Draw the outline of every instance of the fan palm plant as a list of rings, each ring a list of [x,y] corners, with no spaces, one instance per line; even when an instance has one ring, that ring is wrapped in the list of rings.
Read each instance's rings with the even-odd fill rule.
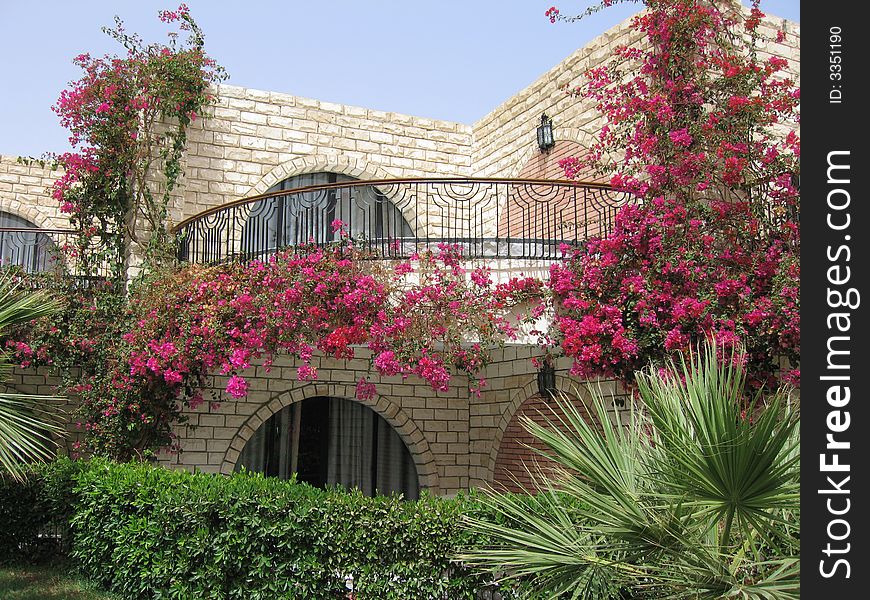
[[[497,519],[470,518],[467,525],[488,541],[465,551],[459,559],[490,570],[498,577],[522,579],[532,598],[798,598],[799,589],[799,413],[784,390],[746,402],[741,356],[719,358],[713,343],[677,363],[670,363],[667,375],[651,369],[637,375],[637,386],[642,408],[632,410],[626,427],[607,412],[601,395],[595,397],[592,423],[585,419],[575,405],[563,398],[556,400],[557,408],[542,426],[527,418],[523,425],[548,447],[542,454],[559,465],[544,475],[538,469],[535,484],[542,490],[531,504],[509,495],[486,493],[482,502]]]
[[[50,459],[53,455],[51,433],[62,433],[62,428],[52,421],[51,416],[38,405],[56,399],[54,397],[1,392],[0,397],[0,473],[8,473],[15,477],[21,477],[25,464],[38,460]],[[20,325],[50,314],[57,309],[57,302],[46,293],[41,291],[22,290],[8,274],[0,275],[0,340],[10,326]],[[0,349],[0,385],[7,381],[11,368],[8,352]]]

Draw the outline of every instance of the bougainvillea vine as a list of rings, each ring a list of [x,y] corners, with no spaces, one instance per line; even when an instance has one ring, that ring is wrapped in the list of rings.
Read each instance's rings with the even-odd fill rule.
[[[632,26],[642,35],[642,44],[617,48],[612,62],[587,71],[584,85],[568,88],[566,93],[593,101],[606,120],[588,157],[565,159],[560,163],[569,179],[590,166],[609,178],[614,188],[635,194],[639,204],[623,208],[607,238],[590,240],[583,249],[552,269],[551,284],[557,308],[553,334],[563,353],[573,358],[573,372],[579,376],[614,375],[631,382],[633,371],[687,349],[710,335],[726,346],[744,345],[752,384],[770,383],[783,357],[789,360],[792,368],[783,375],[792,382],[799,381],[799,189],[798,89],[786,73],[786,59],[775,56],[762,60],[758,52],[763,14],[756,5],[742,13],[735,3],[694,0],[646,0],[647,10],[633,18]],[[552,20],[570,20],[553,7],[545,15]],[[775,42],[783,42],[786,32],[779,30]],[[583,14],[613,4],[607,1]]]
[[[119,324],[97,336],[106,345],[104,367],[83,378],[70,389],[82,398],[81,416],[89,450],[124,458],[172,445],[172,424],[185,422],[184,411],[210,400],[202,396],[213,374],[226,376],[225,394],[233,398],[245,398],[253,364],[268,369],[277,352],[296,358],[296,378],[304,383],[319,379],[314,356],[353,359],[362,347],[371,350],[373,372],[386,376],[419,377],[437,391],[446,391],[454,373],[468,373],[473,394],[487,385],[479,374],[488,363],[492,348],[516,337],[526,313],[512,316],[516,306],[540,301],[544,286],[540,279],[518,278],[495,284],[485,267],[466,272],[459,247],[449,245],[416,254],[408,262],[390,263],[374,260],[348,238],[328,247],[305,246],[288,249],[265,261],[209,267],[190,265],[149,278],[136,287]],[[33,361],[35,356],[57,356],[92,351],[95,341],[83,347],[85,334],[70,348],[56,326],[47,323],[30,337],[26,353],[17,347],[19,360]],[[364,378],[357,383],[357,398],[365,399],[377,394],[377,384]],[[97,320],[105,316],[94,306]]]
[[[186,129],[212,101],[210,85],[226,78],[224,70],[203,51],[204,37],[184,3],[175,11],[160,11],[160,20],[187,34],[182,43],[178,30],[170,33],[168,44],[144,44],[140,37],[126,32],[122,21],[116,17],[116,27],[102,29],[127,49],[124,56],[93,57],[86,53],[75,57],[74,62],[85,74],[62,92],[54,108],[63,126],[70,131],[69,141],[75,150],[53,157],[64,170],[53,189],[53,196],[81,234],[77,246],[71,249],[84,272],[111,272],[117,280],[125,276],[123,260],[134,242],[147,267],[163,264],[172,259],[172,240],[166,225],[169,199],[181,173],[180,160],[186,141]]]

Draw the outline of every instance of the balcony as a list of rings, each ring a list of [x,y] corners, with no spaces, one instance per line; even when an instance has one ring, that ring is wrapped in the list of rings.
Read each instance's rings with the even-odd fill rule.
[[[444,242],[458,245],[467,259],[560,259],[562,244],[579,245],[591,237],[604,235],[611,229],[616,212],[634,198],[606,185],[568,181],[468,178],[406,178],[362,181],[345,181],[272,191],[211,209],[180,222],[172,231],[179,236],[179,260],[205,264],[266,259],[283,247],[310,243],[327,244],[339,238],[331,224],[341,220],[352,237],[379,258],[401,259]]]
[[[0,269],[11,274],[20,280],[21,284],[30,287],[43,287],[56,277],[62,276],[71,278],[77,287],[86,287],[106,280],[117,267],[105,258],[97,260],[91,258],[91,264],[85,265],[77,253],[79,232],[75,230],[28,227],[0,227]],[[99,246],[99,242],[94,239],[93,246],[96,250]]]
[[[57,270],[58,266],[59,249],[76,233],[66,230],[44,229],[32,227],[0,227],[0,264],[4,267],[13,268],[25,273],[37,273]]]

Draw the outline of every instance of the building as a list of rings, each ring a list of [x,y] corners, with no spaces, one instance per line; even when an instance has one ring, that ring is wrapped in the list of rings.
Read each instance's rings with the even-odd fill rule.
[[[607,61],[616,45],[636,42],[636,35],[625,22],[599,36],[471,126],[225,85],[219,87],[214,113],[192,124],[183,161],[184,174],[171,208],[171,221],[186,231],[185,259],[203,261],[258,254],[302,238],[326,239],[331,218],[341,218],[374,243],[387,243],[398,255],[422,243],[450,239],[465,244],[471,261],[484,261],[503,277],[520,272],[544,277],[562,239],[577,241],[604,228],[621,199],[595,184],[579,188],[541,181],[562,179],[558,159],[587,151],[603,123],[593,105],[567,96],[562,87],[577,84],[583,71]],[[177,429],[183,452],[160,461],[173,467],[229,473],[243,465],[282,477],[294,471],[306,481],[355,483],[367,491],[403,491],[413,498],[421,488],[442,495],[497,482],[512,487],[511,475],[523,479],[522,460],[532,456],[518,419],[524,414],[534,416],[543,404],[542,387],[584,396],[584,384],[567,376],[567,364],[557,364],[554,373],[540,373],[529,360],[540,351],[531,343],[517,343],[498,351],[484,373],[489,385],[478,398],[469,393],[466,379],[455,376],[447,392],[434,392],[425,382],[372,374],[364,350],[354,360],[315,359],[320,380],[309,383],[297,382],[293,361],[279,357],[270,370],[258,365],[251,376],[248,396],[240,401],[220,396],[226,382],[216,375],[212,391],[222,402],[218,410],[205,403],[190,414],[190,425]],[[0,161],[0,227],[39,228],[40,232],[3,232],[2,258],[35,269],[45,268],[42,248],[57,242],[52,231],[69,225],[46,190],[58,174],[5,156]],[[779,19],[767,19],[763,26],[771,38],[781,29],[790,35],[764,51],[787,58],[799,82],[799,25]],[[52,376],[42,369],[16,371],[11,386],[22,392],[52,393]],[[377,386],[378,395],[370,402],[354,401],[354,384],[365,375]],[[555,144],[543,152],[535,135],[544,115],[552,117]],[[595,382],[614,404],[625,403],[625,393],[615,381]]]

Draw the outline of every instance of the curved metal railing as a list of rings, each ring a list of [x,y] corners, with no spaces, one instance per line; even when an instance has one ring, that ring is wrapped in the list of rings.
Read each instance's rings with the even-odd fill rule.
[[[41,287],[49,281],[41,276],[58,276],[71,277],[79,287],[91,286],[96,282],[103,282],[117,269],[117,265],[107,259],[85,267],[78,251],[80,231],[69,229],[34,228],[20,227],[0,227],[0,272],[9,273],[21,278],[29,286]],[[100,244],[94,240],[91,244],[95,250]]]
[[[184,220],[171,230],[179,236],[179,260],[206,263],[267,258],[281,248],[310,242],[325,244],[337,239],[331,224],[340,220],[354,238],[384,258],[403,258],[440,242],[458,244],[467,258],[558,259],[561,244],[579,244],[591,237],[608,233],[618,210],[634,198],[603,184],[551,180],[472,178],[404,178],[333,183],[265,193],[216,207]]]
[[[25,273],[54,272],[61,268],[63,259],[59,250],[70,241],[77,233],[71,230],[36,228],[8,227],[0,227],[0,267],[14,267]]]

